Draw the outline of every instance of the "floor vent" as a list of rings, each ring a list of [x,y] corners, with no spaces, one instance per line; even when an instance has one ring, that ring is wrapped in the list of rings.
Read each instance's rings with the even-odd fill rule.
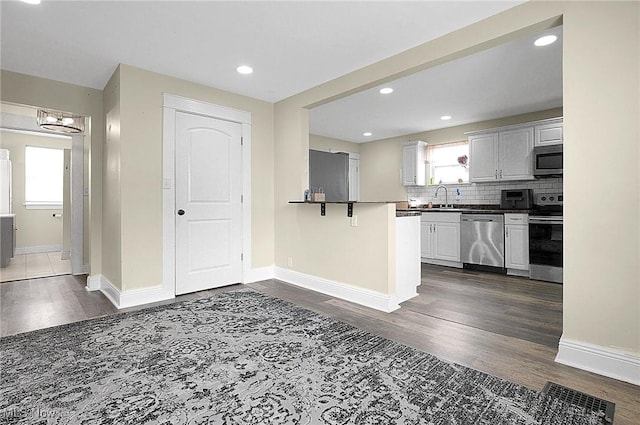
[[[612,424],[615,407],[615,403],[600,399],[560,385],[552,382],[547,382],[541,393],[584,408],[591,411],[596,412],[601,416],[604,424]]]

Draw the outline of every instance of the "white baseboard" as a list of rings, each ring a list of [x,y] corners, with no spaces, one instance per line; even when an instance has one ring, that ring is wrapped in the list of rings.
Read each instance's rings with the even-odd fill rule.
[[[15,254],[17,255],[30,254],[41,253],[54,252],[58,252],[62,251],[63,245],[44,245],[46,246],[41,246],[23,247],[15,249]]]
[[[422,263],[426,263],[430,264],[439,265],[457,268],[463,268],[463,263],[461,262],[456,262],[452,261],[435,259],[422,257],[421,260]]]
[[[581,369],[601,375],[638,385],[640,385],[640,356],[635,356],[606,347],[599,346],[579,341],[568,339],[563,336],[560,340],[558,353],[555,359],[556,362]]]
[[[100,290],[112,303],[115,307],[119,309],[121,308],[120,304],[120,300],[121,294],[120,290],[116,287],[104,276],[100,275],[99,277],[100,285]]]
[[[392,296],[338,282],[325,279],[279,267],[275,267],[275,278],[294,285],[298,286],[348,301],[381,311],[390,312],[400,308],[396,298]]]
[[[115,307],[119,309],[141,305],[162,301],[174,298],[174,294],[166,291],[160,286],[122,292],[105,277],[101,275],[88,277],[86,290],[91,291],[100,290],[112,303]]]
[[[255,282],[272,279],[274,278],[274,266],[266,266],[268,267],[254,268],[250,269],[249,271],[244,273],[243,279],[243,283],[250,283]]]

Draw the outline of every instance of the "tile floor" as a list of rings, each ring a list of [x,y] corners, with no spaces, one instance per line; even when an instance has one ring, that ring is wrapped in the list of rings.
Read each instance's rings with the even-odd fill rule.
[[[23,254],[14,256],[7,267],[0,269],[0,282],[4,282],[42,277],[62,275],[71,273],[71,267],[70,260],[61,260],[61,252],[49,252],[47,253]]]

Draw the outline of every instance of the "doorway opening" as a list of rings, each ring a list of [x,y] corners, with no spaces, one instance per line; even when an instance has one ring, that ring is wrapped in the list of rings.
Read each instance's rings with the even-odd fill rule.
[[[86,220],[84,183],[85,169],[85,137],[84,133],[64,134],[39,128],[36,118],[39,108],[21,105],[2,103],[2,119],[0,127],[2,142],[0,149],[2,160],[1,202],[3,226],[2,237],[2,266],[0,270],[0,282],[5,282],[68,274],[78,275],[87,273],[85,250],[84,224]]]

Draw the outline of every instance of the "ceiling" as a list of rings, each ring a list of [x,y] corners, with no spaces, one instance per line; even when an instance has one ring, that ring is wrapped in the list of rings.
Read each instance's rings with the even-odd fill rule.
[[[515,6],[523,1],[285,1],[233,1],[63,1],[43,0],[40,5],[30,5],[16,1],[0,1],[0,62],[3,69],[102,90],[118,64],[123,63],[202,84],[272,102],[280,100]],[[241,76],[234,69],[241,64],[253,66],[254,74]]]
[[[358,143],[417,133],[442,128],[494,119],[553,108],[562,106],[562,27],[560,26],[537,35],[527,36],[481,52],[410,75],[379,87],[372,88],[310,110],[310,133]],[[533,44],[539,35],[555,34],[559,39],[549,46],[537,47]],[[379,93],[380,87],[390,87],[394,89],[393,93],[385,95]],[[445,114],[453,117],[445,122],[439,118]],[[372,136],[364,137],[363,132],[371,132]]]

